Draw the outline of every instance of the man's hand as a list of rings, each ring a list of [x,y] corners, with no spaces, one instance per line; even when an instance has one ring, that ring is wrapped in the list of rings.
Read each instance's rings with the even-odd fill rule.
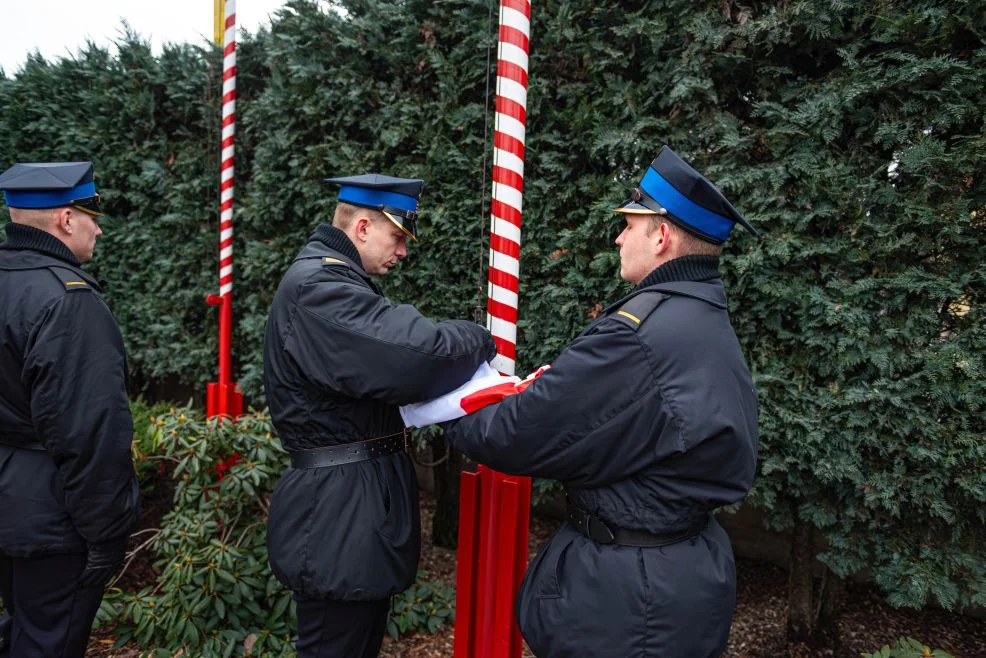
[[[127,537],[120,538],[99,543],[87,545],[87,560],[83,571],[79,579],[79,588],[104,587],[118,571],[123,563],[127,541]]]

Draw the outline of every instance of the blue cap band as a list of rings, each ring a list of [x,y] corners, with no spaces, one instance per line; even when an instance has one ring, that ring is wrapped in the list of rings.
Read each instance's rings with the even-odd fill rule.
[[[341,186],[339,193],[339,201],[366,207],[376,208],[383,206],[388,206],[410,212],[416,210],[417,200],[413,197],[398,193],[353,186]]]
[[[701,232],[713,238],[723,241],[727,239],[734,225],[734,220],[713,212],[695,203],[682,194],[657,172],[653,168],[649,168],[640,184],[641,189],[654,199],[672,215],[681,221]]]
[[[94,196],[96,192],[95,182],[91,181],[66,190],[25,192],[21,191],[4,191],[7,207],[31,209],[55,208],[70,205],[72,201]]]

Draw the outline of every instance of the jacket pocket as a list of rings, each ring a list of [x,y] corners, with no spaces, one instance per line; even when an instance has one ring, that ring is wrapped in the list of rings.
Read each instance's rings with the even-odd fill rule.
[[[540,599],[552,599],[561,597],[561,576],[567,553],[575,538],[565,536],[559,530],[549,541],[536,558],[529,571],[522,586],[527,596],[533,595]]]
[[[374,462],[374,470],[380,491],[379,497],[383,508],[383,516],[375,531],[390,542],[403,543],[407,540],[407,534],[413,530],[412,518],[418,513],[415,500],[411,500],[411,494],[417,495],[416,482],[407,482],[407,474],[399,468],[393,468],[392,464]]]

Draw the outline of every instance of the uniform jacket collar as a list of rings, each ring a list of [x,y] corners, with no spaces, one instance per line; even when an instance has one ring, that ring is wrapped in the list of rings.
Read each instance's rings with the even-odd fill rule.
[[[346,234],[341,230],[333,226],[326,224],[320,224],[309,238],[310,242],[319,242],[344,256],[359,267],[360,271],[363,271],[362,261],[355,246]]]
[[[727,308],[725,292],[718,268],[719,259],[714,256],[685,256],[670,261],[660,266],[647,275],[631,293],[603,310],[600,316],[605,316],[616,311],[631,298],[643,292],[664,292],[698,299],[723,309]]]
[[[69,248],[61,241],[51,234],[31,226],[11,222],[6,225],[5,229],[7,238],[5,242],[0,243],[0,249],[21,250],[32,250],[59,259],[77,268],[82,265]]]
[[[294,259],[295,261],[307,259],[332,257],[343,261],[376,292],[380,295],[380,290],[363,268],[359,254],[352,242],[344,232],[337,228],[327,224],[321,224],[312,235],[309,242]]]
[[[0,250],[4,250],[6,254],[0,264],[0,269],[13,270],[32,270],[41,267],[55,267],[68,269],[87,282],[96,292],[102,292],[101,287],[96,279],[82,268],[80,263],[64,243],[44,231],[28,226],[11,223],[5,227],[8,239],[0,245]]]
[[[708,281],[721,278],[718,268],[719,259],[715,256],[688,255],[671,260],[658,267],[645,277],[638,285],[636,290],[641,290],[652,285],[679,281],[690,282]]]

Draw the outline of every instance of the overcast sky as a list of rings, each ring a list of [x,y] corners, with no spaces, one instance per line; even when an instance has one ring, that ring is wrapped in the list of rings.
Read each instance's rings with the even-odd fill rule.
[[[149,39],[156,54],[164,42],[188,42],[201,44],[211,40],[213,34],[214,0],[0,0],[0,66],[9,78],[21,67],[30,53],[37,50],[48,60],[74,55],[90,40],[102,47],[111,47],[113,40],[120,36],[124,19],[142,38]],[[268,25],[270,15],[284,4],[285,0],[237,0],[236,7],[238,27],[255,32],[259,26]]]

